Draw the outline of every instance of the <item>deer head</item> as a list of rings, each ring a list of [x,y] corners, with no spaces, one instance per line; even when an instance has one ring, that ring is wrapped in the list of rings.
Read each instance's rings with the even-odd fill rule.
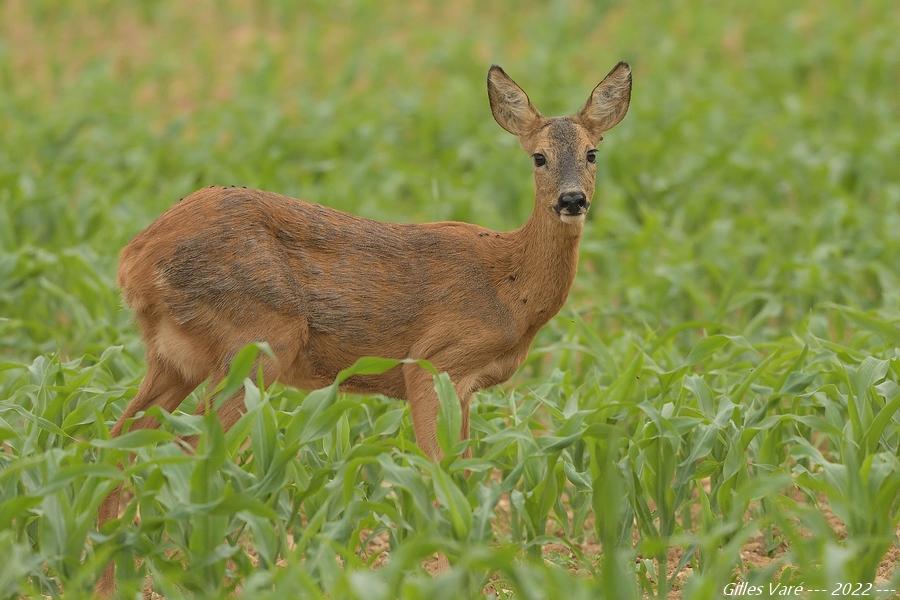
[[[590,207],[595,185],[597,145],[602,139],[602,134],[622,120],[628,110],[631,88],[631,69],[626,63],[620,62],[594,89],[583,108],[577,114],[561,117],[543,117],[530,101],[527,94],[496,64],[490,68],[487,81],[489,98],[493,116],[500,126],[518,137],[522,147],[533,158],[535,186],[535,215],[555,220],[559,223],[580,228]]]

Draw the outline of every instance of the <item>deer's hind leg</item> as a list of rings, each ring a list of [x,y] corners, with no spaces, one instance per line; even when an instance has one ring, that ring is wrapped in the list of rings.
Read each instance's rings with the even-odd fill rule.
[[[196,356],[188,338],[173,324],[163,320],[153,319],[145,314],[139,314],[138,318],[147,346],[147,372],[135,396],[129,403],[110,431],[112,438],[121,435],[128,421],[143,411],[157,405],[168,412],[173,412],[205,377],[201,369],[205,355],[187,360],[188,356]],[[115,488],[103,501],[98,509],[97,528],[101,528],[105,523],[118,517],[122,492],[122,485]],[[99,597],[111,597],[116,593],[114,563],[110,562],[106,567],[94,590]],[[131,430],[159,427],[155,418],[144,415],[131,424]]]
[[[127,406],[111,430],[111,435],[115,437],[120,435],[127,421],[140,412],[154,406],[159,406],[169,412],[173,411],[195,387],[194,383],[187,382],[177,370],[154,358],[148,352],[148,371],[142,382],[136,395]],[[97,522],[98,531],[107,522],[118,517],[123,486],[119,485],[104,499],[99,508]],[[115,565],[111,561],[107,566],[96,586],[95,590],[99,597],[110,597],[115,594]],[[159,425],[152,417],[145,416],[132,423],[131,429],[152,428]]]
[[[127,421],[141,411],[147,410],[153,406],[159,406],[170,412],[174,410],[183,401],[196,385],[185,380],[182,374],[172,367],[166,365],[159,360],[148,356],[148,369],[135,397],[131,400],[110,431],[112,438],[120,435]],[[131,430],[153,427],[154,421],[148,417],[143,417],[132,424]]]
[[[114,438],[120,435],[126,422],[139,412],[153,406],[158,406],[170,412],[176,408],[187,396],[195,386],[186,382],[175,372],[162,366],[155,362],[151,362],[147,374],[142,382],[138,392],[134,399],[130,402],[111,430],[111,434]],[[108,521],[118,516],[119,504],[122,486],[118,486],[104,501],[101,505],[98,513],[98,529]],[[157,427],[156,421],[150,417],[144,417],[132,424],[132,430]]]

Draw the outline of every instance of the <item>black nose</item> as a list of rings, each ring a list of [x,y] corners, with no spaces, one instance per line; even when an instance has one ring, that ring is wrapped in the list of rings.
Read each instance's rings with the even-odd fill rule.
[[[581,213],[587,206],[587,200],[585,194],[581,192],[567,192],[560,195],[558,202],[558,208],[560,212],[575,214]]]

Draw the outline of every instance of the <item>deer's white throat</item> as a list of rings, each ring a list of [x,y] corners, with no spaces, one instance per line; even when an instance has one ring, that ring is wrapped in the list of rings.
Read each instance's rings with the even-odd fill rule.
[[[563,223],[570,224],[584,224],[586,216],[585,212],[577,215],[572,215],[560,214],[560,219]]]

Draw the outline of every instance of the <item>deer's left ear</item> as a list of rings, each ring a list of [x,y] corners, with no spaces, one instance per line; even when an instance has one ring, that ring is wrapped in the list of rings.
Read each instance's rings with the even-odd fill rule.
[[[591,94],[587,102],[577,116],[594,140],[598,141],[601,137],[602,133],[612,128],[623,119],[629,107],[632,81],[630,66],[624,62],[619,62],[596,87]]]

